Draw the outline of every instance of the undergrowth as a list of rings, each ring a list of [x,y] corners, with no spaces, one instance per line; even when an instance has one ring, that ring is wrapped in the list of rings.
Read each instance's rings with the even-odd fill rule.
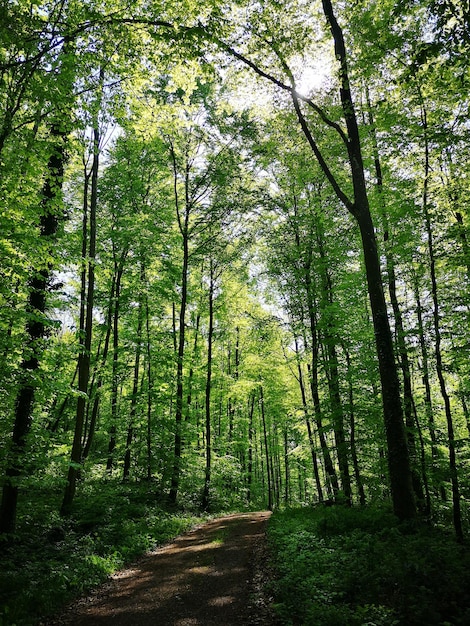
[[[456,543],[453,536],[441,529],[418,525],[400,524],[393,515],[383,510],[339,507],[319,507],[276,512],[271,518],[268,529],[268,537],[276,574],[273,591],[276,603],[276,610],[284,626],[462,626],[470,624],[470,549]]]
[[[125,484],[111,481],[104,485],[91,482],[84,486],[82,493],[76,499],[73,516],[63,520],[57,513],[60,503],[60,490],[48,489],[36,490],[21,508],[15,537],[0,537],[0,626],[31,626],[38,623],[40,618],[56,613],[70,600],[85,593],[102,582],[115,571],[147,551],[171,539],[200,522],[202,518],[193,513],[166,510],[158,501],[149,485]]]

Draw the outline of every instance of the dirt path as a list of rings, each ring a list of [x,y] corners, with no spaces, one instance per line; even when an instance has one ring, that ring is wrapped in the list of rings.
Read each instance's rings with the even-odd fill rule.
[[[174,542],[147,555],[131,568],[117,573],[108,584],[98,589],[93,595],[74,604],[56,621],[48,622],[49,626],[69,625],[78,626],[244,626],[252,625],[269,626],[275,624],[262,589],[265,576],[265,526],[270,514],[265,512],[232,515],[216,519],[178,538]]]

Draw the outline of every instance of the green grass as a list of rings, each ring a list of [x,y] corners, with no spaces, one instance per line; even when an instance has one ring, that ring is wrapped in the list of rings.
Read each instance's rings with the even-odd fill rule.
[[[462,626],[470,624],[470,549],[457,544],[451,534],[437,528],[399,523],[389,512],[378,509],[350,509],[338,506],[329,508],[320,507],[276,512],[271,518],[268,529],[268,537],[276,574],[273,590],[277,612],[283,625],[322,626]]]
[[[64,520],[57,513],[60,503],[61,489],[36,489],[30,498],[23,494],[19,515],[17,532],[13,542],[0,538],[0,626],[31,626],[38,623],[40,618],[57,612],[69,601],[104,581],[108,576],[146,551],[173,538],[201,521],[201,517],[188,513],[165,510],[158,502],[149,485],[124,484],[113,481],[104,484],[91,482],[85,485],[76,500],[72,518]]]

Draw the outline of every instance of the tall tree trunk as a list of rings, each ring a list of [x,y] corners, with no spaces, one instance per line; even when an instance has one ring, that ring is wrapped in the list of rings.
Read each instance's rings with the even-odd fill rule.
[[[371,216],[367,192],[358,123],[351,92],[347,61],[347,54],[342,30],[333,11],[331,0],[322,0],[323,10],[332,34],[336,58],[339,63],[340,97],[347,133],[341,135],[347,149],[353,190],[353,202],[347,197],[325,161],[302,113],[295,85],[291,91],[294,106],[302,129],[322,169],[339,199],[355,219],[360,230],[370,304],[372,313],[381,385],[385,429],[387,441],[387,455],[392,499],[394,512],[401,519],[410,519],[416,517],[416,511],[407,443],[404,425],[397,368],[394,357],[393,343],[383,289],[375,232]]]
[[[430,161],[427,116],[423,101],[421,107],[425,154],[422,202],[427,237],[433,307],[433,318],[435,338],[435,347],[436,369],[441,393],[444,403],[447,426],[450,471],[452,491],[454,528],[458,541],[463,542],[463,534],[460,501],[460,492],[457,469],[454,428],[449,395],[447,391],[442,358],[441,341],[440,317],[435,260],[433,235],[428,202],[428,191],[430,168]]]
[[[26,449],[27,437],[30,432],[35,391],[34,374],[39,367],[42,350],[41,341],[45,335],[46,319],[47,294],[52,271],[52,264],[48,262],[43,268],[35,271],[29,282],[29,292],[27,308],[29,319],[26,326],[27,338],[23,359],[20,366],[21,376],[15,406],[15,413],[11,447],[8,452],[0,513],[0,533],[14,533],[16,526],[17,503],[19,490],[18,479],[22,473],[22,457]],[[47,176],[42,190],[41,213],[39,228],[40,237],[46,242],[53,242],[58,230],[60,215],[60,207],[65,158],[66,133],[54,125],[50,132],[54,140],[47,166]]]
[[[211,427],[211,397],[212,375],[212,351],[214,324],[214,291],[215,287],[214,280],[214,262],[211,256],[210,263],[209,303],[209,324],[207,342],[207,366],[205,396],[205,435],[206,451],[205,478],[202,499],[202,508],[205,512],[209,509],[210,499],[209,495],[211,478],[211,458],[212,454]]]
[[[434,417],[434,411],[432,402],[431,385],[429,374],[429,360],[428,349],[424,330],[423,315],[423,309],[419,289],[418,278],[415,273],[413,282],[414,290],[414,294],[416,301],[416,308],[418,335],[422,361],[422,379],[425,391],[425,409],[427,421],[431,442],[432,474],[434,479],[440,473],[438,469],[440,457],[436,433],[436,425]],[[444,502],[447,498],[444,485],[440,482],[436,489],[440,494],[441,498]],[[435,479],[433,483],[435,486]]]
[[[383,176],[373,115],[368,90],[366,91],[367,99],[369,124],[371,129],[374,154],[374,163],[376,179],[376,185],[380,199],[385,255],[389,294],[395,321],[396,339],[403,379],[403,395],[404,413],[413,487],[417,502],[421,509],[425,509],[422,481],[419,471],[418,456],[415,434],[415,427],[413,411],[414,405],[411,382],[411,374],[409,362],[408,351],[405,340],[405,335],[402,312],[397,296],[395,263],[390,246],[390,237],[383,185]]]
[[[103,383],[103,375],[108,355],[112,329],[112,323],[115,299],[116,280],[117,276],[115,271],[112,278],[110,294],[106,319],[106,331],[103,348],[101,355],[100,360],[96,365],[96,381],[93,392],[93,401],[90,420],[87,428],[84,432],[83,457],[84,461],[88,457],[92,444],[97,422],[101,397],[100,396],[101,390]]]
[[[290,472],[289,455],[289,451],[288,430],[286,425],[283,432],[284,444],[284,483],[285,481],[284,490],[284,502],[287,507],[290,501]]]
[[[114,460],[114,452],[116,444],[116,437],[118,418],[119,375],[119,324],[120,308],[121,286],[122,278],[124,269],[123,265],[119,265],[115,257],[114,266],[114,270],[116,277],[115,294],[115,298],[113,310],[113,322],[112,326],[113,344],[112,374],[111,389],[111,418],[110,437],[108,445],[108,456],[106,468],[108,472],[112,471]]]
[[[323,335],[326,346],[327,358],[326,368],[331,410],[334,427],[334,431],[342,489],[346,503],[352,504],[352,497],[348,455],[348,445],[345,434],[344,425],[344,416],[339,381],[338,360],[336,346],[338,342],[335,330],[336,322],[331,312],[333,308],[333,290],[331,278],[327,265],[322,226],[318,218],[316,224],[317,245],[320,253],[322,280],[323,284],[322,313],[325,318]]]
[[[252,497],[253,471],[253,456],[254,434],[254,430],[253,419],[256,396],[255,392],[252,392],[248,401],[248,411],[249,415],[248,424],[248,455],[247,478],[247,500],[250,504]]]
[[[273,510],[273,487],[271,471],[270,454],[266,420],[263,387],[260,385],[259,392],[259,399],[261,418],[262,424],[266,466],[266,473],[268,496],[268,510]]]
[[[319,393],[318,376],[318,356],[319,350],[315,300],[313,288],[311,272],[312,268],[312,253],[310,247],[308,253],[303,261],[303,278],[305,286],[307,310],[309,329],[309,342],[311,346],[311,362],[309,368],[311,393],[313,402],[315,423],[318,431],[325,469],[327,476],[327,489],[329,497],[336,498],[339,491],[339,485],[338,480],[324,432],[322,421],[322,412]],[[296,241],[300,254],[301,252],[299,234],[296,231]]]
[[[133,380],[133,385],[126,442],[126,446],[124,458],[123,479],[127,480],[130,474],[131,458],[131,449],[134,436],[135,419],[137,411],[140,371],[140,362],[142,342],[143,312],[144,312],[143,297],[141,292],[139,300],[138,319],[136,339],[137,343],[135,353],[135,358]],[[140,284],[143,285],[145,280],[144,264],[141,261],[140,278]]]
[[[185,346],[185,331],[188,290],[189,250],[189,221],[191,208],[188,197],[189,191],[189,169],[187,164],[185,176],[185,188],[186,196],[184,204],[183,215],[180,205],[178,190],[178,172],[175,152],[171,146],[171,154],[173,165],[175,204],[179,228],[182,237],[183,255],[181,274],[181,294],[178,336],[175,340],[177,345],[176,392],[175,427],[174,448],[174,457],[169,496],[169,502],[175,505],[179,488],[182,456],[182,432],[183,410],[183,369]]]
[[[151,366],[152,362],[150,332],[150,321],[148,299],[148,294],[146,290],[145,297],[146,334],[146,349],[147,395],[147,478],[150,482],[152,474],[152,425],[151,421],[152,411],[152,397],[153,383]]]
[[[295,344],[298,373],[298,379],[301,393],[302,403],[307,430],[314,474],[318,498],[321,503],[324,500],[323,491],[320,478],[317,455],[316,453],[314,437],[310,420],[306,394],[305,386],[299,352],[298,341],[296,337]]]
[[[330,0],[322,0],[323,9],[331,30],[334,43],[336,57],[340,64],[340,96],[348,134],[348,150],[354,194],[354,203],[348,207],[359,226],[363,248],[368,288],[374,327],[382,391],[385,429],[387,440],[390,482],[394,512],[401,519],[408,519],[416,517],[416,509],[412,485],[410,464],[404,425],[397,368],[394,358],[393,344],[382,283],[375,233],[371,217],[365,179],[359,130],[351,92],[347,63],[347,54],[342,30],[338,23]]]
[[[365,492],[359,466],[356,442],[356,429],[354,403],[354,398],[350,357],[349,352],[345,350],[347,369],[348,390],[349,402],[349,417],[351,455],[353,463],[354,475],[359,496],[359,501],[362,507],[366,502]]]
[[[96,219],[99,163],[100,145],[100,133],[96,119],[93,131],[93,159],[91,173],[91,193],[89,211],[88,253],[83,260],[88,259],[87,268],[88,281],[86,292],[82,281],[82,306],[84,313],[83,325],[79,329],[78,386],[79,395],[77,401],[75,427],[70,461],[65,490],[61,507],[61,515],[65,516],[70,514],[82,461],[82,441],[86,407],[88,400],[93,322],[93,311],[95,280],[96,234]],[[85,190],[89,186],[85,180]],[[101,81],[105,78],[101,72]],[[84,206],[84,212],[88,209]],[[86,232],[82,235],[86,237]]]
[[[196,318],[194,339],[192,356],[191,357],[191,363],[189,369],[187,387],[188,388],[186,406],[186,422],[190,421],[191,416],[192,394],[192,386],[194,374],[194,364],[197,360],[198,356],[198,344],[199,334],[200,320],[201,316],[200,313],[197,313]]]
[[[327,489],[329,497],[336,499],[339,491],[339,485],[336,471],[334,467],[329,448],[325,435],[323,425],[322,411],[320,402],[318,378],[318,333],[316,327],[315,313],[313,308],[313,304],[309,302],[309,311],[311,338],[311,362],[308,366],[309,374],[310,386],[314,409],[314,417],[317,428],[323,458],[324,466],[327,477]]]

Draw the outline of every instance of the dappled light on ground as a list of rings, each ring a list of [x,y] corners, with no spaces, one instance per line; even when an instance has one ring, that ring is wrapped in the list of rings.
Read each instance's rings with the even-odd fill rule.
[[[253,585],[255,552],[260,543],[264,542],[265,524],[270,514],[266,512],[231,515],[212,521],[177,539],[172,543],[145,556],[140,562],[125,570],[116,573],[107,585],[88,598],[82,599],[51,625],[71,624],[75,626],[92,625],[130,625],[200,626],[263,624],[262,617],[255,607]]]

